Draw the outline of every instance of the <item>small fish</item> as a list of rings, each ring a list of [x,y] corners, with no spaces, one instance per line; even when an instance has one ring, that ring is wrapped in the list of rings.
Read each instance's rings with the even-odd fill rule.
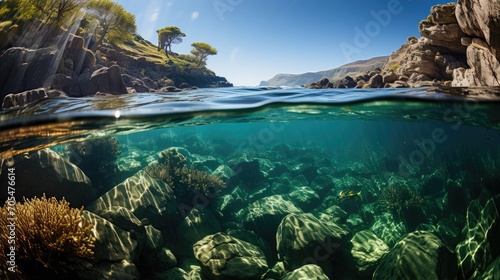
[[[351,198],[360,197],[361,193],[361,191],[358,192],[353,190],[342,190],[339,194],[339,198]]]

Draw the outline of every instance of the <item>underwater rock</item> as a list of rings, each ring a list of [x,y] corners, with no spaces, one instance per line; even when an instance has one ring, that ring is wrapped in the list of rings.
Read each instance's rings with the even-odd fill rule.
[[[373,280],[384,279],[412,279],[416,280],[420,279],[424,280],[433,279],[455,279],[456,273],[456,262],[454,253],[446,247],[438,237],[431,233],[423,231],[416,231],[409,234],[395,245],[381,260],[373,275]]]
[[[351,240],[352,246],[351,253],[355,261],[358,272],[364,275],[371,275],[375,269],[379,261],[385,254],[389,252],[389,248],[385,242],[377,237],[372,231],[368,230],[363,230],[356,233]]]
[[[124,207],[131,211],[134,215],[140,219],[147,218],[155,228],[161,229],[173,225],[177,220],[177,202],[171,188],[163,182],[152,178],[144,171],[140,171],[120,184],[119,184],[92,203],[86,209],[98,214],[102,211],[110,208],[114,206],[119,206]]]
[[[330,268],[330,260],[341,245],[341,239],[349,233],[334,223],[324,223],[309,213],[299,213],[297,214],[289,214],[282,220],[277,230],[276,236],[277,248],[280,258],[284,263],[286,269],[289,270],[298,268],[304,264],[309,263],[319,264],[325,272],[329,272]]]
[[[307,186],[302,186],[300,187],[294,188],[294,189],[289,195],[290,201],[292,201],[295,205],[299,207],[305,212],[312,210],[320,204],[320,198],[318,194],[311,188]]]
[[[217,208],[223,215],[228,217],[233,216],[235,212],[243,208],[248,202],[248,193],[241,187],[237,185],[231,193],[221,196],[218,200],[218,204]]]
[[[85,210],[83,213],[83,217],[93,224],[92,233],[96,239],[95,244],[93,260],[96,263],[103,261],[118,261],[126,259],[134,262],[137,258],[136,253],[137,241],[132,238],[130,233],[121,229],[110,222],[91,212]]]
[[[142,223],[131,211],[124,207],[114,206],[107,209],[105,209],[99,212],[99,216],[107,220],[124,230],[129,231],[133,230],[136,231],[144,231]]]
[[[181,268],[177,267],[170,269],[161,273],[155,273],[152,277],[147,279],[154,280],[192,280],[192,278],[190,278],[188,273]]]
[[[251,231],[244,229],[226,229],[226,234],[230,235],[240,240],[245,241],[259,247],[265,255],[267,257],[271,257],[270,254],[272,253],[270,249],[269,244],[266,242],[260,237],[252,231]]]
[[[272,195],[274,196],[265,197],[252,203],[247,207],[238,212],[238,216],[243,220],[245,227],[255,232],[263,238],[269,241],[275,241],[276,231],[282,219],[287,215],[291,213],[298,213],[303,212],[291,202],[284,199],[283,195]]]
[[[279,261],[269,270],[268,270],[263,279],[282,279],[283,276],[286,272],[286,268],[285,270],[283,262]]]
[[[314,264],[307,264],[286,274],[285,275],[281,280],[300,280],[305,279],[326,280],[331,279],[327,277],[319,266]]]
[[[265,257],[260,248],[252,244],[221,233],[207,236],[193,245],[194,256],[199,260],[202,266],[202,273],[210,279],[224,280],[241,279],[260,279],[263,274],[268,270],[267,262]]]
[[[344,223],[346,222],[347,214],[343,209],[336,205],[332,205],[332,206],[318,212],[314,212],[314,215],[320,219],[321,221],[328,222],[333,222],[338,224],[340,223]]]
[[[214,175],[218,177],[224,181],[224,182],[228,182],[232,176],[233,177],[235,174],[235,173],[229,166],[225,165],[219,165],[212,173],[212,175]]]
[[[375,216],[375,222],[370,229],[387,244],[392,247],[402,236],[402,235],[406,233],[406,229],[405,225],[401,222],[398,223],[390,213],[385,212],[381,215]]]
[[[240,162],[231,167],[235,173],[235,177],[243,182],[248,186],[253,186],[263,180],[264,180],[264,176],[260,169],[260,165],[258,160],[254,160],[252,161],[244,162]]]
[[[16,197],[20,198],[25,197],[27,198],[40,197],[44,194],[48,197],[55,197],[59,199],[65,198],[72,206],[78,208],[91,202],[94,198],[95,191],[89,178],[77,167],[50,149],[43,149],[36,151],[17,155],[9,159],[5,159],[1,160],[0,182],[2,186],[7,186],[7,168],[15,167],[16,179]],[[6,191],[0,193],[0,200],[5,202],[7,193]]]
[[[94,280],[98,279],[107,280],[114,280],[118,279],[123,280],[137,280],[141,279],[140,274],[135,265],[128,260],[124,259],[116,262],[103,262],[93,265],[77,272],[77,277],[72,279],[87,280]]]
[[[205,236],[216,233],[221,231],[221,227],[219,222],[213,213],[209,209],[205,208],[200,205],[196,205],[183,220],[176,229],[177,241],[177,255],[188,257],[193,257],[193,253],[192,248],[193,244],[205,237]]]
[[[464,241],[460,242],[455,249],[458,257],[459,269],[463,278],[468,279],[481,279],[480,276],[493,261],[499,256],[500,248],[500,242],[498,238],[500,235],[500,219],[499,215],[500,203],[500,194],[489,199],[484,206],[477,200],[473,200],[469,205],[467,212],[467,219],[463,231]]]

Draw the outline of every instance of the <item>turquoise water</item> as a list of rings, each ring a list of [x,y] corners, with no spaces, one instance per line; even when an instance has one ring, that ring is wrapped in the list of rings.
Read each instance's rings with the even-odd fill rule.
[[[295,88],[234,88],[230,89],[203,89],[172,94],[145,94],[92,98],[43,100],[22,109],[0,112],[1,199],[7,199],[8,168],[16,168],[16,201],[22,202],[22,197],[65,197],[72,207],[85,207],[84,217],[91,222],[95,239],[94,256],[65,262],[66,272],[57,271],[42,261],[19,255],[17,266],[24,276],[42,275],[53,277],[81,279],[144,279],[277,279],[492,279],[500,277],[499,263],[500,141],[500,106],[498,89],[457,89],[310,90]]]

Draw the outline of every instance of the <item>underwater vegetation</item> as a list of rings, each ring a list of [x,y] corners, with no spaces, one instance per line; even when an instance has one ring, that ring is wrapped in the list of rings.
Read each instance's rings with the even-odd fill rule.
[[[48,198],[44,196],[40,198],[26,199],[22,202],[15,203],[15,243],[9,245],[16,247],[17,272],[12,274],[8,270],[8,261],[9,243],[0,241],[0,274],[2,279],[24,279],[33,277],[33,273],[40,277],[41,272],[51,276],[51,272],[60,273],[68,273],[78,261],[79,258],[88,259],[93,256],[94,238],[90,231],[92,224],[82,217],[83,208],[79,209],[70,207],[68,202],[64,199]],[[6,203],[0,210],[0,237],[1,241],[8,240],[11,235],[8,218],[13,217],[10,212],[13,208]]]

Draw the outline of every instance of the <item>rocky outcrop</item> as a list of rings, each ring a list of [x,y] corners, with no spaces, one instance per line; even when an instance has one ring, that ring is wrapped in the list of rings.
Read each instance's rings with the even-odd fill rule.
[[[261,276],[266,272],[268,268],[266,259],[259,247],[249,243],[221,233],[207,236],[196,243],[193,247],[195,257],[201,263],[202,273],[210,279],[218,280],[243,279],[249,280],[252,279],[261,279]]]
[[[389,248],[386,243],[377,237],[372,231],[368,230],[363,230],[356,233],[351,240],[352,245],[351,254],[355,261],[356,267],[359,273],[363,275],[370,275],[372,274],[381,258],[387,253],[389,252]]]
[[[42,99],[52,97],[68,97],[65,93],[59,90],[50,90],[42,88],[30,90],[24,92],[13,94],[8,94],[4,99],[1,108],[4,109],[11,109],[16,108],[23,107],[29,103]]]
[[[411,36],[399,50],[392,54],[383,69],[383,75],[388,76],[393,71],[399,78],[386,84],[386,86],[397,87],[404,85],[413,87],[440,84],[456,86],[500,86],[500,5],[499,1],[476,0],[469,1],[463,0],[457,2],[443,5],[437,5],[431,8],[431,12],[428,18],[420,22],[419,28],[422,38],[418,39]]]
[[[55,197],[59,199],[65,198],[70,203],[72,207],[80,207],[87,204],[93,200],[95,191],[92,187],[90,179],[77,167],[50,149],[43,149],[38,151],[17,155],[9,159],[1,159],[0,182],[2,186],[8,186],[7,181],[8,168],[15,167],[16,181],[16,196],[20,198],[25,197],[27,198],[40,197],[44,194],[48,197]],[[7,192],[0,193],[0,201],[6,201]]]
[[[280,279],[285,280],[292,280],[309,279],[322,280],[326,280],[330,279],[325,275],[320,267],[316,265],[312,264],[308,264],[294,270],[286,274],[285,274],[283,278]]]

